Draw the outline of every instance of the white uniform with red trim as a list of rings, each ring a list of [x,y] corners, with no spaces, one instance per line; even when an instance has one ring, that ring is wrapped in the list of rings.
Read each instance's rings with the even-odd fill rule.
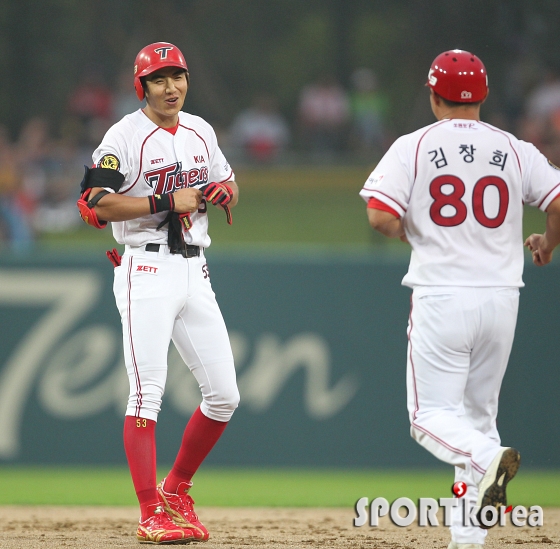
[[[211,287],[204,251],[210,244],[206,204],[203,200],[197,212],[191,214],[192,228],[184,233],[185,243],[201,247],[199,256],[186,258],[179,254],[169,254],[167,225],[157,229],[169,212],[163,212],[127,221],[112,223],[114,236],[118,243],[125,245],[121,266],[115,268],[114,293],[123,324],[124,356],[130,383],[130,393],[126,414],[157,421],[166,380],[168,348],[171,340],[198,381],[203,399],[201,410],[208,418],[224,422],[229,420],[239,401],[232,352],[225,324]],[[125,177],[119,193],[129,196],[141,197],[172,192],[184,187],[200,187],[210,182],[225,182],[234,180],[234,174],[219,147],[212,127],[199,117],[180,111],[178,127],[169,132],[155,124],[140,109],[124,118],[109,129],[98,149],[92,154],[95,166],[117,168]],[[159,244],[159,251],[146,251],[146,244]]]
[[[116,157],[119,165],[118,170],[126,177],[119,193],[135,197],[149,196],[153,194],[164,194],[185,187],[200,187],[210,182],[226,182],[234,179],[234,174],[218,145],[215,133],[211,126],[201,118],[184,112],[179,112],[179,124],[175,135],[155,124],[140,110],[128,115],[109,129],[98,149],[93,154],[94,165],[102,163],[105,158]],[[167,230],[157,230],[157,226],[167,216],[166,211],[128,221],[112,223],[114,236],[118,243],[136,246],[152,242],[167,243]],[[208,219],[206,213],[206,204],[204,200],[198,212],[191,214],[193,226],[185,235],[186,243],[208,248],[211,242],[208,232]]]
[[[523,202],[544,210],[560,192],[560,173],[534,146],[483,122],[453,119],[440,121],[398,139],[375,168],[360,193],[370,207],[390,211],[402,219],[407,238],[412,247],[410,267],[402,283],[413,288],[408,333],[407,400],[413,438],[440,459],[456,467],[456,480],[468,484],[467,499],[472,507],[476,501],[478,482],[501,447],[496,424],[499,392],[512,345],[517,315],[519,289],[522,285],[523,255],[522,222]],[[452,531],[456,543],[483,543],[487,532],[477,527],[465,527],[459,512],[454,511]]]

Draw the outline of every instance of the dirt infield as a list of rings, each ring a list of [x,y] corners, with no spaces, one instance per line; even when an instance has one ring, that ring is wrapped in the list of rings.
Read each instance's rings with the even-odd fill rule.
[[[211,532],[211,539],[207,543],[194,545],[205,549],[244,548],[298,548],[325,547],[366,549],[445,549],[449,541],[449,533],[446,527],[421,528],[417,527],[398,528],[385,520],[378,529],[367,526],[356,528],[351,524],[355,514],[352,509],[220,508],[206,508],[198,509],[201,518]],[[140,546],[135,537],[137,508],[115,507],[39,507],[7,506],[0,508],[0,548],[18,549],[37,548],[43,549],[76,548],[92,549],[103,548],[132,548]],[[526,548],[560,547],[560,509],[544,509],[544,527],[497,527],[490,531],[485,547],[494,548],[521,545]]]

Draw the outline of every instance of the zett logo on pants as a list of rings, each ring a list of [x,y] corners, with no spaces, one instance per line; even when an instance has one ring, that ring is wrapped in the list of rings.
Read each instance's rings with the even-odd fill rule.
[[[145,265],[138,265],[137,268],[136,272],[144,272],[150,274],[157,274],[158,268],[156,267]]]

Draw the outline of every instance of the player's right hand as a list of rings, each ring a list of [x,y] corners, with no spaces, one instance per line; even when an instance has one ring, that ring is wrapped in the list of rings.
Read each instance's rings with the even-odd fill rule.
[[[202,200],[202,193],[200,190],[193,188],[186,188],[173,192],[174,204],[174,211],[178,213],[191,213],[197,210]]]
[[[526,240],[524,244],[532,253],[532,258],[535,265],[539,266],[543,266],[551,262],[553,254],[553,252],[548,252],[543,250],[541,246],[544,244],[544,235],[540,234],[531,234]]]

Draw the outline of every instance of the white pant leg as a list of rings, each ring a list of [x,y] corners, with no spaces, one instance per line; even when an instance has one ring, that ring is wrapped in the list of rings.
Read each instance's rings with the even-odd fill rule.
[[[159,413],[167,375],[167,359],[174,321],[186,297],[186,284],[182,283],[186,278],[186,260],[180,256],[138,250],[123,255],[121,266],[115,269],[114,293],[122,321],[124,357],[130,384],[130,391],[126,415],[146,418],[156,421]]]
[[[189,273],[187,298],[174,323],[172,338],[179,353],[197,380],[202,393],[201,411],[208,417],[215,420],[225,422],[229,421],[239,402],[239,396],[232,352],[227,330],[207,273],[207,269],[203,269],[206,263],[204,256],[189,259]]]
[[[507,366],[513,342],[518,310],[519,292],[518,288],[501,288],[497,289],[488,289],[482,299],[484,299],[479,337],[471,353],[471,365],[464,397],[464,403],[465,413],[476,429],[500,445],[500,438],[496,424],[500,388]],[[488,456],[480,459],[485,470],[494,456]]]
[[[455,482],[462,481],[467,485],[467,492],[461,499],[457,507],[452,508],[452,524],[450,528],[451,536],[452,540],[458,543],[470,543],[483,545],[487,534],[487,530],[482,529],[477,526],[463,526],[464,519],[463,512],[463,506],[468,505],[470,509],[475,506],[478,492],[477,486],[473,483],[471,469],[465,470],[455,466]]]
[[[418,287],[413,291],[411,316],[409,326],[409,347],[407,371],[408,406],[411,423],[411,435],[423,446],[441,460],[467,470],[472,467],[473,483],[477,484],[485,470],[500,448],[499,441],[489,430],[480,431],[477,427],[478,416],[472,417],[465,411],[465,403],[471,407],[475,402],[477,411],[488,408],[491,415],[498,409],[492,405],[497,398],[512,342],[515,320],[511,323],[511,316],[517,309],[511,303],[516,302],[515,289],[436,287]],[[466,388],[471,399],[465,402]]]
[[[499,392],[508,361],[513,340],[517,316],[519,291],[515,288],[506,288],[489,291],[483,299],[480,335],[471,353],[471,366],[464,397],[464,405],[465,415],[473,426],[498,445],[501,443],[496,425]],[[452,540],[458,543],[476,543],[483,544],[487,531],[473,526],[463,526],[463,516],[454,510],[451,532]],[[466,482],[468,489],[465,499],[472,508],[475,504],[478,496],[478,486],[472,482],[472,475],[456,467],[455,480]],[[473,457],[473,461],[479,460],[484,463],[484,470],[489,465],[488,459],[493,459],[493,455]]]

